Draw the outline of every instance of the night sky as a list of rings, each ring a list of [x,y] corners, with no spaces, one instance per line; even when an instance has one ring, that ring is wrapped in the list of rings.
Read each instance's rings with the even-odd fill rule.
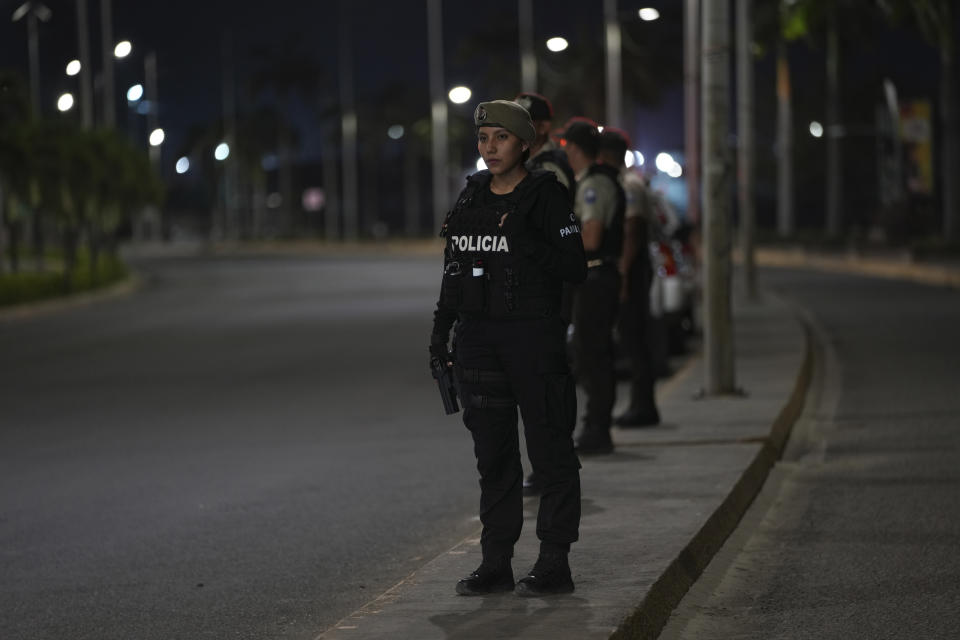
[[[115,64],[118,92],[142,78],[142,54],[149,49],[157,51],[163,124],[171,141],[193,123],[203,123],[219,117],[221,106],[221,35],[229,30],[233,38],[239,85],[256,65],[255,50],[258,46],[279,50],[295,48],[313,54],[322,66],[322,90],[337,97],[338,47],[340,12],[337,1],[274,0],[268,3],[213,0],[146,2],[139,0],[113,0],[114,40],[129,39],[134,43],[134,55]],[[385,86],[396,82],[423,89],[425,106],[428,99],[426,0],[400,0],[393,2],[354,0],[348,3],[356,58],[357,101],[375,99]],[[483,3],[444,2],[444,43],[447,54],[446,80],[449,87],[463,82],[474,89],[474,100],[512,96],[486,96],[470,65],[456,64],[455,53],[463,36],[478,30],[516,30],[517,0],[488,0]],[[45,106],[52,111],[57,95],[64,90],[75,90],[75,80],[62,73],[66,62],[77,55],[74,0],[45,0],[53,13],[52,21],[40,26],[40,55]],[[594,31],[596,42],[582,45],[602,47],[602,3],[568,3],[535,1],[536,38],[542,52],[545,38],[561,34],[574,42],[581,31]],[[7,19],[0,22],[0,67],[27,70],[26,28],[23,23],[13,24]],[[92,35],[91,48],[96,69],[100,68],[99,0],[88,0]],[[310,156],[320,141],[307,130],[303,142],[303,152]],[[620,0],[621,11],[626,12],[652,3],[635,0]],[[0,1],[4,14],[9,16],[22,0]],[[470,108],[450,113],[452,118],[470,115]],[[483,67],[483,60],[475,60],[475,67]],[[304,122],[310,119],[293,114]]]
[[[239,112],[254,110],[248,86],[265,50],[274,55],[300,50],[319,63],[319,102],[335,107],[338,100],[338,50],[340,29],[350,29],[355,54],[356,100],[362,110],[390,109],[385,91],[398,85],[415,97],[414,108],[429,118],[426,0],[353,0],[345,4],[350,27],[341,22],[341,4],[333,1],[275,0],[267,3],[218,0],[113,0],[115,40],[131,39],[135,53],[115,66],[118,96],[135,82],[142,82],[142,55],[155,49],[159,63],[160,122],[168,134],[164,149],[164,171],[168,174],[191,128],[213,124],[221,113],[222,37],[232,34]],[[444,2],[445,85],[467,84],[475,91],[469,105],[451,106],[450,120],[468,124],[475,102],[513,96],[495,94],[485,83],[495,65],[506,64],[519,85],[519,62],[516,56],[517,0],[451,1]],[[890,29],[868,42],[846,42],[844,53],[845,120],[870,123],[883,78],[891,77],[903,96],[937,99],[939,62],[937,53],[912,31]],[[625,20],[641,6],[656,6],[666,13],[672,8],[675,19],[652,22],[643,28],[659,29],[660,63],[671,67],[674,79],[659,86],[657,100],[633,103],[625,116],[635,144],[648,158],[659,151],[683,149],[682,114],[682,31],[679,27],[679,0],[619,0],[619,9]],[[556,34],[569,38],[572,50],[593,51],[597,66],[593,75],[602,79],[602,2],[534,2],[538,55],[546,60],[545,39]],[[54,14],[51,22],[41,25],[40,51],[44,108],[53,114],[57,94],[66,90],[77,92],[75,79],[64,76],[64,65],[77,53],[74,0],[45,0]],[[809,119],[823,119],[824,58],[822,42],[791,44],[796,126],[801,133]],[[22,0],[0,0],[5,19],[0,20],[0,67],[27,73],[26,25],[10,23],[9,17]],[[758,145],[772,149],[774,90],[772,55],[759,59],[756,70]],[[293,99],[283,107],[300,129],[300,158],[308,161],[317,157],[323,138],[314,106]],[[499,33],[504,37],[500,52],[463,54],[462,45],[481,32],[493,43]],[[93,67],[100,69],[99,0],[89,0]],[[602,120],[602,111],[579,113],[555,99],[559,114],[584,115]],[[136,116],[118,109],[118,124]],[[372,123],[360,116],[360,136]],[[625,49],[624,65],[635,64]]]

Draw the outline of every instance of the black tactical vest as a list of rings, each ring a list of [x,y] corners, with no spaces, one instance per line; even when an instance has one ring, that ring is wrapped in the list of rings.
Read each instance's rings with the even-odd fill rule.
[[[606,262],[615,262],[620,256],[622,252],[624,221],[626,202],[624,192],[619,182],[619,173],[617,169],[607,165],[594,163],[588,170],[587,175],[594,175],[598,174],[608,179],[613,183],[617,197],[614,217],[609,227],[605,228],[601,245],[597,250],[585,252],[587,261],[600,259]]]
[[[559,305],[560,282],[546,276],[541,268],[509,245],[508,239],[502,234],[499,224],[504,214],[525,216],[529,213],[520,204],[532,202],[534,198],[524,198],[542,185],[543,181],[556,179],[550,171],[539,171],[528,176],[507,197],[491,199],[483,197],[492,176],[487,170],[468,177],[468,184],[447,216],[440,235],[447,240],[440,305],[462,314],[501,318],[539,317],[557,312]]]

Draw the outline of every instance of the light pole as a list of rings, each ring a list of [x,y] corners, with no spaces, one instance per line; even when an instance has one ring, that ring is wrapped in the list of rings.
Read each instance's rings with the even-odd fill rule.
[[[616,126],[622,126],[622,82],[621,59],[621,34],[619,21],[617,13],[617,0],[604,0],[606,63],[606,124]]]
[[[103,92],[104,100],[103,111],[104,125],[109,129],[115,128],[116,118],[114,88],[113,57],[112,0],[100,0],[101,36],[101,41],[103,68]]]
[[[38,21],[48,22],[52,16],[52,11],[40,2],[28,1],[17,8],[12,15],[12,21],[17,22],[23,18],[27,19],[29,68],[29,77],[31,92],[32,109],[37,116],[41,113],[40,92],[39,51]]]
[[[448,115],[446,99],[443,86],[443,58],[442,19],[441,0],[427,0],[428,18],[429,79],[431,98],[433,169],[434,230],[439,230],[446,214],[449,196],[448,135]]]
[[[77,0],[77,32],[80,67],[79,73],[81,114],[81,124],[84,129],[90,129],[93,124],[93,107],[92,68],[90,54],[90,44],[88,22],[87,0]]]
[[[353,43],[350,29],[344,28],[347,23],[347,10],[345,0],[341,0],[340,6],[341,14],[340,45],[340,88],[342,111],[341,127],[342,135],[342,172],[343,186],[341,200],[343,215],[343,237],[348,240],[356,240],[359,233],[359,172],[357,156],[358,150],[357,138],[358,134],[358,120],[355,103],[353,76]]]
[[[519,24],[520,46],[521,78],[521,87],[523,92],[537,92],[537,63],[534,48],[533,0],[519,0]]]

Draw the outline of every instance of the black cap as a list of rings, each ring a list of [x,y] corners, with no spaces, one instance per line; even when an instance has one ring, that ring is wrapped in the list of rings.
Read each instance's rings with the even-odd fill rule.
[[[522,92],[516,96],[514,101],[521,105],[530,113],[531,119],[535,121],[552,120],[554,114],[552,106],[548,99],[541,95],[529,92]]]
[[[562,139],[577,145],[590,156],[595,156],[598,150],[599,134],[597,126],[593,121],[586,118],[576,117],[568,121],[563,131],[560,135]]]
[[[624,156],[627,150],[630,146],[630,139],[628,134],[621,129],[613,127],[606,127],[600,132],[598,142],[598,149],[601,151],[610,151],[619,157]]]

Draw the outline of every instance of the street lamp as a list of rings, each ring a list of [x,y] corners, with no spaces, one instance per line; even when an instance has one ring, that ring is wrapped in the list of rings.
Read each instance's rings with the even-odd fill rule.
[[[463,104],[470,100],[472,92],[468,87],[462,86],[456,86],[449,90],[448,94],[449,100],[455,104]]]
[[[218,144],[214,151],[214,156],[216,160],[221,161],[226,160],[230,153],[230,148],[227,142],[222,142]]]
[[[546,45],[548,49],[552,52],[559,52],[563,51],[567,49],[569,45],[568,41],[564,37],[555,36],[557,37],[552,37],[546,41]]]
[[[128,102],[134,103],[138,101],[143,97],[144,91],[143,85],[138,83],[139,84],[132,85],[127,91],[126,95]]]
[[[124,40],[117,43],[114,48],[114,57],[118,59],[123,59],[130,55],[132,51],[132,44],[128,40]]]
[[[27,18],[28,40],[29,70],[32,104],[35,111],[40,112],[40,97],[39,44],[39,38],[37,28],[37,20],[48,22],[52,16],[52,11],[40,2],[28,1],[17,8],[12,15],[12,21],[17,22],[25,17]]]
[[[67,63],[65,71],[67,76],[75,76],[79,74],[81,70],[81,63],[79,60],[75,59]]]
[[[60,95],[57,102],[57,107],[60,112],[65,112],[70,110],[74,105],[74,98],[72,94],[68,92]]]
[[[150,133],[149,140],[149,144],[153,147],[158,147],[164,140],[165,134],[162,128],[156,128]]]
[[[641,20],[649,22],[659,19],[660,15],[659,11],[656,8],[641,8],[638,13]]]
[[[175,168],[177,174],[183,174],[187,172],[190,167],[190,163],[189,159],[185,156],[178,159],[176,163]]]

